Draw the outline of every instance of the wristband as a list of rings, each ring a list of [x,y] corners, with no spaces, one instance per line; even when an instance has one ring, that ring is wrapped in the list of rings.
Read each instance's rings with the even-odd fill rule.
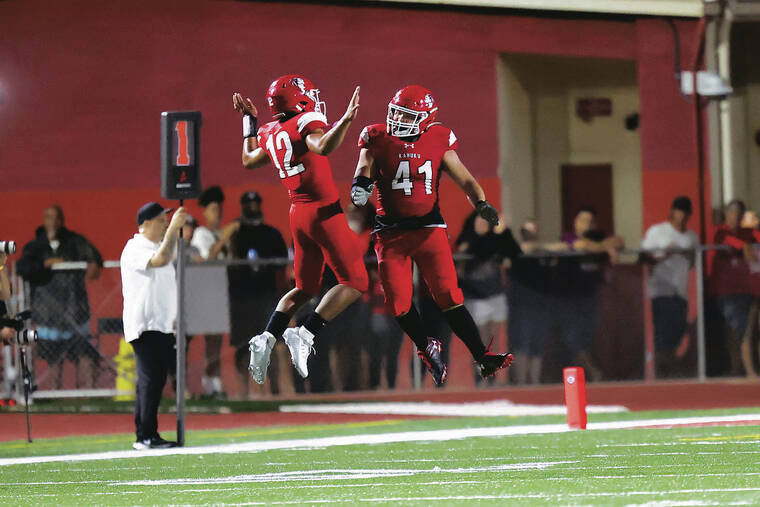
[[[257,118],[250,114],[244,114],[242,119],[243,123],[243,136],[245,139],[256,136],[257,128]]]
[[[365,176],[358,176],[353,179],[352,186],[359,186],[365,190],[369,191],[373,185],[373,181],[369,178]]]

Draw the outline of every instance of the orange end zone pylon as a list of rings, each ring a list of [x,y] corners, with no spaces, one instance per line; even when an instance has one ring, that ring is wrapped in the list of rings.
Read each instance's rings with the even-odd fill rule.
[[[586,398],[585,375],[583,368],[577,367],[568,367],[563,370],[564,386],[564,394],[567,411],[567,423],[570,428],[579,429],[586,429],[587,422],[586,405]]]

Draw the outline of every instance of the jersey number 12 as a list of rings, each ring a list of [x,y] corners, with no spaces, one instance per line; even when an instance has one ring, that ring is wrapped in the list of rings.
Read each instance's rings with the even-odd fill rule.
[[[271,136],[267,139],[266,146],[271,156],[271,158],[278,170],[281,180],[287,177],[294,176],[305,171],[305,167],[302,163],[292,167],[291,165],[293,152],[293,148],[291,143],[289,134],[285,131],[279,131],[275,136]],[[283,164],[281,166],[278,156],[278,152],[284,149]]]

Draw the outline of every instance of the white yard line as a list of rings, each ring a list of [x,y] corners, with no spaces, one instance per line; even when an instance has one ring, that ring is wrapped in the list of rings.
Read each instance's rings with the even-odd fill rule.
[[[403,415],[479,417],[500,416],[527,416],[566,415],[566,406],[561,404],[551,405],[516,404],[508,400],[496,400],[496,401],[464,403],[403,402],[355,403],[313,404],[283,405],[278,409],[282,412],[299,413],[372,414]],[[588,405],[586,413],[616,413],[629,411],[626,407],[618,405]]]
[[[57,462],[73,462],[135,458],[175,455],[229,454],[247,452],[258,452],[279,449],[310,449],[352,445],[397,443],[402,442],[437,441],[455,440],[478,437],[501,437],[519,435],[548,434],[572,431],[566,424],[543,424],[537,425],[508,426],[370,434],[302,439],[259,441],[241,443],[140,451],[131,450],[52,456],[38,456],[0,459],[0,466]],[[760,413],[750,414],[680,418],[634,420],[592,423],[588,424],[588,430],[632,429],[654,427],[675,427],[684,425],[745,423],[750,424],[760,424]],[[697,444],[698,442],[685,442],[680,445]]]

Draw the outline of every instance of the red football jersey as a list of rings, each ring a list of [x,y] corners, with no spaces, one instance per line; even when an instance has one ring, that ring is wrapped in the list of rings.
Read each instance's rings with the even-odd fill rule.
[[[331,167],[327,157],[315,154],[308,149],[305,139],[312,131],[319,129],[326,130],[328,126],[326,117],[320,113],[311,111],[299,114],[283,122],[273,121],[265,124],[258,130],[257,139],[260,147],[266,150],[271,161],[278,170],[283,184],[287,189],[292,203],[324,201],[333,202],[340,198],[333,179]]]
[[[378,216],[399,217],[418,217],[426,215],[436,208],[438,200],[438,187],[443,156],[446,151],[458,149],[458,141],[453,132],[439,123],[433,123],[413,142],[389,135],[385,124],[376,124],[365,127],[360,136],[358,147],[368,149],[373,158],[377,172],[376,186],[378,191],[378,203],[377,212]]]

